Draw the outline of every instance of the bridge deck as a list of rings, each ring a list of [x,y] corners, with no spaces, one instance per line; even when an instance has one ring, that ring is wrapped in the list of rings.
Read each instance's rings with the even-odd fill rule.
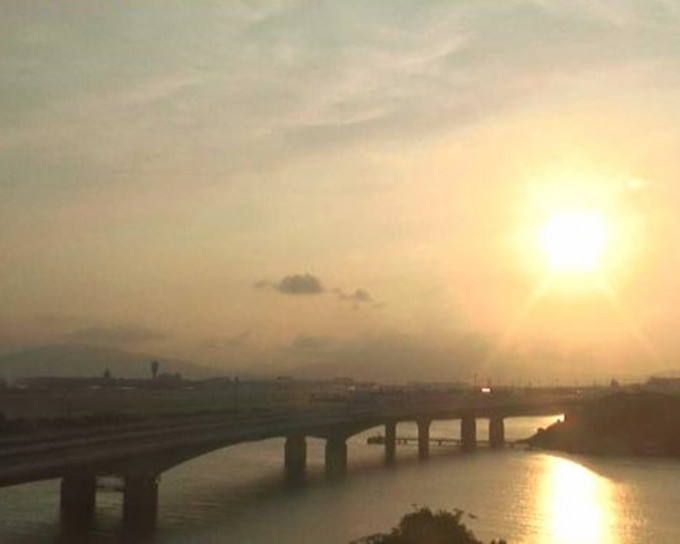
[[[573,403],[574,398],[526,399],[516,398],[500,399],[471,397],[452,399],[448,402],[423,402],[406,405],[379,405],[369,409],[348,407],[338,410],[320,410],[243,416],[237,419],[220,416],[198,416],[147,424],[125,425],[45,435],[7,438],[0,441],[0,486],[4,486],[59,477],[75,472],[95,475],[128,473],[132,471],[145,470],[161,472],[193,457],[224,447],[244,442],[297,435],[327,438],[334,436],[348,437],[362,431],[388,423],[458,419],[469,413],[477,417],[539,415],[548,415],[563,412],[566,406]],[[431,438],[429,442],[453,443],[457,439]],[[408,442],[411,437],[400,437]]]

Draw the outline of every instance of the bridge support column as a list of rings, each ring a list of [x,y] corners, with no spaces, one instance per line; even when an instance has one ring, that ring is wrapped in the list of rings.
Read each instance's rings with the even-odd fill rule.
[[[304,435],[291,435],[286,438],[284,450],[284,462],[286,470],[289,476],[294,477],[299,477],[304,474],[306,467],[307,448],[306,443],[306,439]]]
[[[396,456],[396,428],[397,426],[396,422],[389,422],[385,424],[385,461],[388,465],[394,463]]]
[[[67,475],[61,480],[60,499],[60,516],[62,524],[65,528],[72,529],[84,528],[90,524],[94,517],[96,498],[96,482],[94,476],[87,476]]]
[[[158,508],[158,474],[146,474],[144,475],[126,475],[125,480],[123,503],[123,519],[126,529],[136,533],[141,533],[153,530],[156,524]]]
[[[341,435],[335,435],[326,439],[325,453],[326,473],[328,476],[335,477],[341,476],[345,474],[347,469],[347,452],[346,437]]]
[[[476,419],[474,414],[466,414],[461,420],[461,443],[463,451],[473,451],[476,447]]]
[[[492,448],[499,448],[503,446],[505,442],[504,423],[503,417],[499,416],[494,416],[490,418],[489,425],[489,443]]]
[[[430,428],[431,420],[417,420],[418,434],[418,454],[420,459],[427,459],[429,456]]]

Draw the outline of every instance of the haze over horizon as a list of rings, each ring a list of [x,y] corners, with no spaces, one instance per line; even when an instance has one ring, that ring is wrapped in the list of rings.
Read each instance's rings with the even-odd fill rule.
[[[308,365],[380,365],[387,378],[424,366],[428,377],[569,380],[633,376],[678,367],[680,310],[675,300],[680,290],[680,186],[677,150],[680,146],[680,5],[671,0],[641,2],[513,0],[507,2],[387,0],[373,2],[300,0],[205,2],[147,0],[139,2],[0,0],[0,270],[0,354],[43,344],[74,342],[145,352],[226,368],[292,368]],[[580,238],[563,240],[581,228]]]

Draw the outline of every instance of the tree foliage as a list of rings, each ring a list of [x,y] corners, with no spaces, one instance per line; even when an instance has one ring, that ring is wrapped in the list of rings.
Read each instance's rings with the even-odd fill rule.
[[[428,508],[424,507],[403,516],[398,525],[389,532],[372,535],[359,540],[354,544],[483,544],[462,521],[463,511],[459,510],[452,512],[441,510],[434,512]],[[491,544],[505,544],[505,541],[492,541]]]

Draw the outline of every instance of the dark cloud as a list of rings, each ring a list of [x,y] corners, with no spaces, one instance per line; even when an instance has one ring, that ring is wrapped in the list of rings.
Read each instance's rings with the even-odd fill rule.
[[[164,335],[152,330],[143,327],[125,326],[104,327],[98,326],[93,326],[81,329],[70,333],[65,336],[66,341],[91,344],[115,345],[134,345],[157,340],[163,339]]]
[[[322,283],[316,276],[309,274],[297,274],[284,277],[281,281],[273,285],[276,290],[287,295],[315,295],[323,293],[324,289]]]

